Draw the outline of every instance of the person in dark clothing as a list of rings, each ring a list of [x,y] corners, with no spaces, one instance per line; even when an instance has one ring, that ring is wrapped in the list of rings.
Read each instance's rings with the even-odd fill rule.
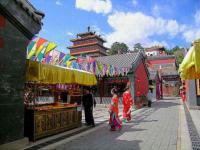
[[[62,103],[67,103],[67,99],[68,93],[66,92],[62,92],[61,95],[61,100],[64,102]]]
[[[149,91],[147,95],[148,101],[148,107],[151,107],[152,101],[152,92],[150,88]]]
[[[86,125],[94,127],[95,125],[93,115],[93,105],[95,105],[93,97],[90,91],[90,89],[85,89],[85,91],[84,89],[85,93],[82,98],[82,102],[84,109],[85,115],[85,119]]]

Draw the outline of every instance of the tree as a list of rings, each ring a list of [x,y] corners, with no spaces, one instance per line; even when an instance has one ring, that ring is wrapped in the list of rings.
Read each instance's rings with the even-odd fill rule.
[[[177,63],[177,64],[181,64],[182,61],[184,57],[184,48],[178,47],[180,46],[176,46],[174,47],[170,50],[168,50],[165,52],[169,55],[175,55]]]
[[[173,55],[175,53],[170,49],[165,49],[165,53],[168,55]]]
[[[177,51],[173,54],[176,56],[177,64],[181,64],[184,58],[184,56],[183,51]]]
[[[113,43],[108,53],[110,55],[119,54],[123,54],[128,52],[128,46],[124,43],[114,42],[116,43]]]
[[[174,51],[172,52],[181,51],[182,51],[182,48],[178,47],[180,46],[176,46],[170,50]]]
[[[174,46],[176,47],[172,48],[173,54],[174,54],[176,58],[177,64],[181,64],[181,63],[184,58],[184,48],[180,48],[179,46]]]
[[[139,43],[136,43],[134,46],[134,51],[144,51],[144,47],[141,47],[143,46]]]

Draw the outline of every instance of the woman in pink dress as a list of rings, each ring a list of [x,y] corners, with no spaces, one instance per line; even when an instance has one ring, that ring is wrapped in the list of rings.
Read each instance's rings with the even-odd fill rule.
[[[118,115],[119,110],[118,108],[119,98],[117,94],[117,91],[114,87],[111,91],[112,97],[113,95],[111,102],[110,108],[109,109],[110,117],[109,122],[111,129],[111,131],[116,131],[114,130],[118,129],[120,130],[122,126],[122,123]]]

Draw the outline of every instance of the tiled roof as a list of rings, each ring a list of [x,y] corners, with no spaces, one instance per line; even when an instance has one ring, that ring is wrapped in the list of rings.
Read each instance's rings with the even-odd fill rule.
[[[173,55],[160,55],[158,56],[149,56],[148,55],[147,60],[155,60],[168,59],[175,59],[175,56]]]
[[[172,71],[168,72],[162,72],[161,74],[162,76],[175,75],[179,76],[179,75],[178,71]]]
[[[140,52],[133,52],[135,53],[120,54],[108,56],[101,57],[97,57],[95,58],[96,60],[106,64],[108,64],[120,67],[131,67],[134,62],[135,62],[137,57],[139,56]]]
[[[19,5],[26,11],[28,15],[32,17],[37,23],[42,24],[42,23],[41,21],[44,16],[45,16],[44,13],[38,10],[27,0],[15,0],[15,2]]]
[[[85,47],[90,46],[97,45],[107,50],[109,48],[104,47],[103,45],[98,43],[99,42],[91,42],[93,43],[88,43],[76,45],[70,46],[66,48],[71,49],[79,47]]]
[[[87,35],[89,36],[79,38],[79,37],[72,39],[70,39],[71,42],[84,40],[89,39],[97,38],[98,39],[104,42],[106,42],[103,38],[102,39],[100,35],[93,34],[95,35]],[[79,35],[78,33],[77,35]]]
[[[93,32],[86,32],[82,33],[76,34],[81,37],[83,36],[94,35],[96,34]]]
[[[145,49],[146,51],[157,50],[161,50],[162,51],[166,49],[162,46],[152,46],[154,47],[146,48]]]

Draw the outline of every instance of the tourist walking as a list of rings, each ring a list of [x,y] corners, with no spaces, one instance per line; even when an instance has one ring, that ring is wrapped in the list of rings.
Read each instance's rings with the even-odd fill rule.
[[[148,99],[148,107],[151,107],[152,101],[152,96],[153,98],[151,89],[149,89],[147,97]]]
[[[122,99],[123,107],[123,122],[126,122],[131,120],[131,113],[133,101],[133,99],[131,95],[130,87],[130,83],[127,83],[127,85],[125,89],[125,93],[124,91]]]
[[[85,121],[87,126],[90,126],[95,127],[95,125],[93,115],[93,106],[94,104],[95,106],[93,97],[90,91],[92,90],[88,88],[86,89],[84,89],[84,94],[82,98],[82,102],[85,114]]]
[[[122,123],[118,115],[119,110],[118,105],[119,101],[118,92],[114,87],[111,91],[112,97],[111,103],[109,109],[110,116],[109,123],[111,128],[109,129],[112,131],[116,131],[114,130],[118,129],[120,130],[122,127]]]

